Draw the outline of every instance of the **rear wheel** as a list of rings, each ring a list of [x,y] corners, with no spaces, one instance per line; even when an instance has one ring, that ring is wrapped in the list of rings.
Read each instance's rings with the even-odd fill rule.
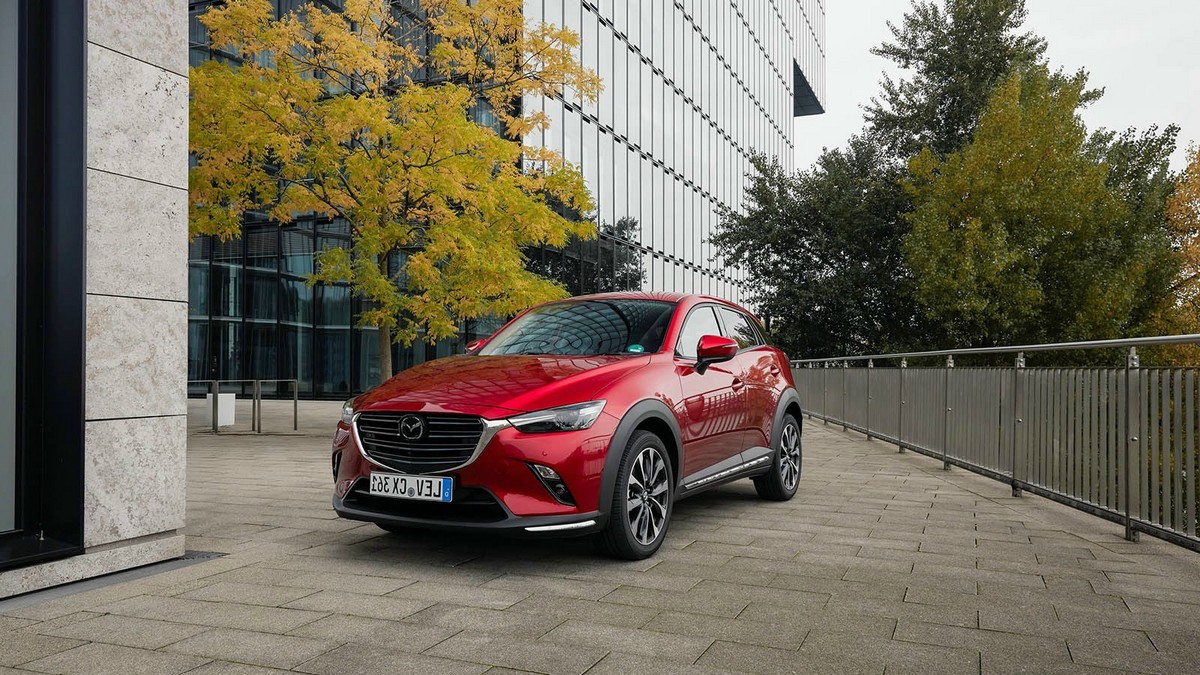
[[[656,435],[645,430],[634,434],[624,450],[610,507],[608,524],[598,537],[599,548],[607,555],[634,560],[647,558],[656,552],[664,540],[671,516],[674,481],[672,469],[664,442]]]
[[[802,454],[799,423],[793,415],[789,413],[784,416],[782,429],[775,449],[774,460],[770,469],[766,474],[753,478],[756,491],[761,498],[774,501],[786,501],[791,499],[797,491],[802,469]]]

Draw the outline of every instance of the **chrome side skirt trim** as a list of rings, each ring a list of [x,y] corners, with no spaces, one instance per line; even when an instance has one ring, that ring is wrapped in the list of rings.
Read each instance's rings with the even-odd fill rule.
[[[486,447],[497,433],[503,429],[512,426],[507,420],[491,420],[480,418],[484,425],[484,429],[471,456],[462,464],[432,473],[447,473],[460,470],[476,461]],[[370,463],[376,466],[391,472],[400,472],[400,470],[386,465],[372,458],[366,451],[361,442],[357,423],[361,413],[355,413],[351,423],[353,439],[360,455]]]
[[[561,524],[538,526],[529,526],[524,528],[525,531],[533,533],[563,531],[580,529],[592,526],[596,524],[596,520],[589,520],[580,522]]]
[[[695,488],[734,474],[772,460],[774,455],[770,454],[759,458],[739,465],[712,475],[684,485],[685,490]]]

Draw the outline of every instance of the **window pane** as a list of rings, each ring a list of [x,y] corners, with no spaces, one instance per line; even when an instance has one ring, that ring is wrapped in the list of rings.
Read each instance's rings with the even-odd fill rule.
[[[312,321],[312,305],[313,289],[304,280],[284,278],[281,283],[282,309],[280,317],[281,322],[285,323],[309,325]]]
[[[724,308],[720,309],[725,328],[724,335],[737,341],[739,345],[743,349],[761,344],[760,339],[750,320],[743,313]]]
[[[282,271],[299,276],[305,276],[313,273],[313,235],[309,223],[302,228],[288,228],[281,231],[282,260]]]
[[[265,273],[254,270],[247,270],[248,302],[249,307],[245,316],[256,319],[273,320],[277,317],[278,281],[275,273]]]
[[[701,337],[708,335],[720,335],[720,328],[712,308],[706,306],[694,310],[689,316],[677,341],[676,351],[682,358],[696,358],[698,343]]]
[[[188,325],[188,380],[204,380],[211,379],[210,365],[207,360],[208,348],[207,340],[208,330],[208,321],[190,321]]]
[[[0,532],[15,529],[16,430],[17,382],[17,283],[18,211],[18,80],[18,2],[5,2],[0,5],[0,102]]]
[[[312,368],[313,364],[312,343],[312,332],[310,328],[284,325],[280,327],[281,339],[281,360],[282,368],[279,376],[284,379],[295,379],[299,380],[300,391],[312,391]]]
[[[316,356],[320,378],[316,385],[316,393],[346,395],[350,394],[350,329],[338,330],[317,329]]]
[[[209,269],[207,261],[194,261],[189,264],[189,316],[207,316],[209,312]],[[6,246],[5,251],[9,250]]]

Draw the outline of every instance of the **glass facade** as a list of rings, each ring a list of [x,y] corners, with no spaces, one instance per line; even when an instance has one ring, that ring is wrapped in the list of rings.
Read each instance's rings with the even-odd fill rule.
[[[572,294],[638,289],[704,293],[744,301],[744,271],[726,266],[709,241],[722,207],[740,207],[751,153],[777,156],[786,167],[793,163],[792,117],[822,112],[824,97],[824,0],[690,0],[678,2],[634,0],[526,0],[528,20],[566,25],[581,35],[581,61],[600,75],[605,89],[595,103],[571,96],[525,100],[526,110],[545,110],[553,126],[524,140],[527,144],[551,146],[581,168],[597,202],[598,239],[527,250],[530,268],[563,283]],[[345,224],[313,219],[284,226],[249,218],[242,239],[224,242],[198,237],[190,249],[189,379],[299,379],[301,395],[337,399],[380,382],[375,331],[354,325],[359,306],[345,285],[307,285],[314,251],[349,240]],[[494,331],[498,321],[464,323],[456,340],[394,348],[393,362],[398,369],[461,351],[465,344]],[[213,0],[191,1],[191,64],[229,56],[210,51],[198,17]],[[275,0],[278,11],[288,11],[309,0]],[[335,0],[312,0],[333,7]]]
[[[18,287],[17,280],[19,165],[18,161],[19,107],[18,3],[14,0],[0,0],[0,117],[0,533],[15,529],[16,491],[16,463],[17,363]]]
[[[822,0],[699,0],[650,2],[643,0],[525,0],[525,11],[530,20],[568,26],[581,36],[581,61],[600,75],[605,90],[595,103],[570,96],[526,101],[527,109],[544,111],[553,123],[548,131],[527,137],[525,143],[553,148],[581,168],[595,196],[602,240],[624,260],[640,262],[643,289],[706,293],[739,302],[745,300],[744,271],[726,266],[710,241],[722,207],[740,208],[752,153],[778,157],[785,167],[793,163],[793,116],[824,111],[824,9]],[[579,244],[562,253],[565,267],[595,265],[594,252]]]

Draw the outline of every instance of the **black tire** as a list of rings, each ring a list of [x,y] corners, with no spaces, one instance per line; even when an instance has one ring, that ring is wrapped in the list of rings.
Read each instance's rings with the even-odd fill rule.
[[[651,556],[661,547],[670,523],[675,489],[673,471],[666,446],[658,436],[648,431],[635,432],[624,449],[611,501],[607,526],[597,537],[598,546],[603,553],[613,557],[631,560],[640,560]],[[648,491],[638,486],[647,483],[652,488]]]
[[[752,479],[759,497],[773,501],[788,501],[795,495],[800,481],[802,466],[802,448],[799,421],[789,413],[784,416],[779,435],[775,442],[773,462],[768,472]]]

